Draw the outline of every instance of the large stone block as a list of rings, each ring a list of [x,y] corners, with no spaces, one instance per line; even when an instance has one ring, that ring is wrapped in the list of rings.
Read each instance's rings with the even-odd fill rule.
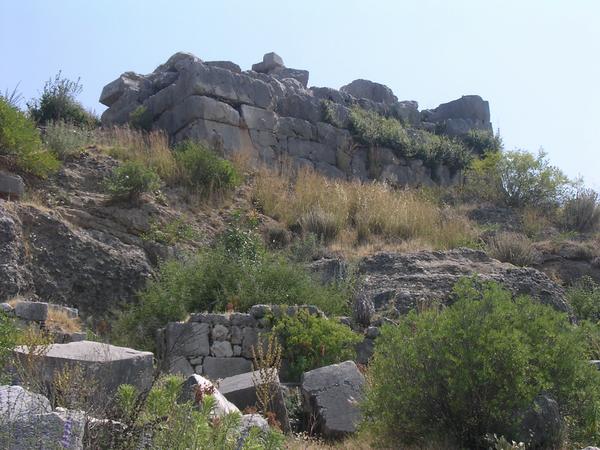
[[[274,413],[284,432],[290,431],[290,427],[288,415],[282,390],[276,368],[271,370],[275,372],[267,375],[267,379],[263,379],[258,371],[245,373],[225,378],[219,384],[219,390],[223,396],[241,410],[257,405],[257,386],[266,386],[268,381],[272,381],[271,385],[272,399],[270,407]]]
[[[274,131],[277,125],[277,116],[274,112],[267,110],[246,105],[242,105],[240,109],[242,118],[247,128],[264,131]]]
[[[203,375],[212,380],[222,379],[225,378],[251,371],[252,367],[251,362],[245,358],[233,357],[224,357],[226,358],[208,356],[204,359],[203,366]]]
[[[365,380],[353,361],[348,361],[341,363],[312,370],[303,374],[301,382],[301,389],[303,397],[303,407],[306,414],[315,417],[318,431],[326,438],[338,438],[356,431],[356,427],[361,419],[361,415],[358,404],[363,398],[363,388]]]
[[[173,355],[190,357],[197,356],[206,356],[210,354],[209,341],[209,336],[210,326],[205,323],[190,322],[186,323],[178,322],[170,322],[165,329],[165,343],[166,347],[164,350],[166,355]]]
[[[204,395],[211,394],[216,401],[215,409],[211,413],[220,418],[224,415],[240,411],[236,405],[231,402],[207,379],[199,375],[191,375],[183,384],[181,387],[181,392],[177,401],[186,402],[190,401],[195,404],[200,402]]]
[[[255,150],[247,130],[236,126],[202,119],[197,119],[175,134],[174,139],[177,143],[188,139],[202,142],[214,149],[223,153],[228,156],[241,152],[246,151],[253,153]]]
[[[142,76],[132,72],[125,72],[115,80],[106,85],[102,90],[99,101],[104,105],[110,107],[126,92],[133,92],[138,93],[141,89],[144,80]]]
[[[0,196],[2,196],[13,199],[18,199],[22,197],[25,191],[25,185],[22,178],[20,176],[0,171]]]
[[[336,162],[336,152],[335,148],[330,147],[318,142],[294,138],[288,138],[288,151],[291,156],[310,160],[316,162],[323,162],[335,166]]]
[[[149,388],[153,375],[153,354],[149,352],[144,352],[97,342],[87,341],[82,341],[63,344],[51,344],[43,355],[31,354],[27,346],[20,346],[15,349],[15,353],[18,358],[28,358],[28,362],[33,360],[39,372],[40,378],[51,386],[56,376],[62,372],[77,368],[83,371],[83,375],[95,389],[99,396],[105,396],[112,397],[120,384],[132,384],[142,391]]]
[[[389,105],[395,104],[398,100],[390,88],[382,84],[363,79],[358,79],[340,88],[340,91],[351,95],[357,98],[362,98],[370,100],[377,103],[383,103]]]
[[[229,105],[209,97],[203,96],[193,95],[186,98],[175,106],[162,114],[154,124],[154,128],[165,130],[169,135],[173,135],[190,123],[197,119],[204,119],[231,125],[237,127],[240,123],[239,113]]]
[[[15,304],[15,313],[18,318],[29,321],[37,321],[41,322],[46,320],[48,316],[48,303],[42,302],[38,302],[22,301]]]
[[[312,123],[316,123],[322,120],[323,116],[323,109],[319,100],[307,94],[294,93],[279,99],[275,110],[281,117],[293,117],[305,120]]]

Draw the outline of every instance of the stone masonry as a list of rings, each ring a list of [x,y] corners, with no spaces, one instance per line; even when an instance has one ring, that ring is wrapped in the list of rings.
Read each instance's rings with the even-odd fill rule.
[[[389,87],[364,79],[356,80],[338,90],[325,87],[308,87],[309,72],[305,70],[287,68],[279,55],[269,52],[251,70],[243,71],[236,64],[226,61],[205,62],[190,53],[177,53],[151,73],[143,75],[128,71],[104,87],[99,101],[109,107],[102,115],[102,125],[124,124],[130,121],[134,112],[155,130],[164,130],[173,143],[188,139],[201,141],[227,156],[240,152],[247,152],[257,161],[268,165],[289,164],[294,168],[308,167],[333,178],[367,180],[376,179],[398,185],[450,185],[460,179],[460,173],[440,164],[429,168],[419,160],[401,158],[390,149],[381,147],[369,148],[353,140],[349,127],[350,108],[356,105],[400,120],[410,126],[457,136],[474,129],[492,131],[488,102],[473,94],[441,105],[436,109],[419,111],[417,101],[399,101]],[[326,120],[325,101],[328,113],[334,117]]]

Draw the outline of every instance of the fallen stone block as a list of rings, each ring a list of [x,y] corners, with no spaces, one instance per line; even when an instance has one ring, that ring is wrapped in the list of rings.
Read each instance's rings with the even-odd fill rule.
[[[230,401],[241,410],[243,410],[248,407],[253,407],[257,405],[257,399],[256,384],[261,385],[263,383],[258,371],[254,371],[222,379],[219,385],[219,391]],[[282,390],[276,369],[272,369],[275,373],[269,375],[269,379],[273,380],[271,409],[284,432],[290,431],[289,419]]]
[[[303,374],[301,382],[301,390],[303,398],[303,410],[310,417],[314,417],[316,421],[316,429],[325,438],[340,438],[356,431],[357,424],[361,421],[361,415],[358,404],[363,399],[363,387],[366,380],[352,360],[341,363],[319,368]]]
[[[213,413],[216,417],[221,417],[229,413],[240,412],[237,406],[228,400],[214,385],[211,381],[199,375],[191,375],[183,384],[181,388],[181,393],[178,399],[181,402],[185,402],[190,401],[195,404],[199,403],[205,395],[212,395],[216,401],[216,404]]]
[[[98,393],[99,397],[105,396],[112,398],[120,384],[130,384],[136,387],[140,392],[149,388],[153,377],[153,354],[149,352],[144,352],[97,342],[87,341],[82,341],[63,344],[51,344],[43,355],[31,353],[26,345],[15,348],[15,355],[20,359],[35,363],[37,369],[42,380],[52,386],[56,376],[66,371],[78,369],[83,372],[83,376]]]

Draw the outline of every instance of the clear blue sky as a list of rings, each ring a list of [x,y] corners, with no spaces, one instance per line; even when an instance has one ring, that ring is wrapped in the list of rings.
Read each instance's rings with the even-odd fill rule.
[[[104,109],[97,100],[103,86],[126,70],[148,73],[176,51],[190,51],[205,60],[232,60],[247,69],[269,51],[280,53],[288,67],[310,70],[310,85],[338,87],[356,78],[366,78],[389,85],[400,99],[416,99],[426,109],[466,94],[478,94],[490,101],[494,129],[499,128],[508,149],[522,148],[534,151],[543,146],[552,161],[572,177],[582,174],[590,185],[600,189],[600,0],[517,0],[311,1],[219,1],[47,0],[0,0],[0,89],[13,88],[18,82],[26,99],[37,95],[45,80],[60,70],[70,78],[80,77],[85,89],[80,98],[86,107],[100,112]]]

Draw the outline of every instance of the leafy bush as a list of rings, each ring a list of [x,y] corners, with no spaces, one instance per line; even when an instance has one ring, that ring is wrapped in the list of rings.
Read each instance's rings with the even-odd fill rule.
[[[106,181],[106,186],[113,199],[121,200],[123,199],[136,200],[142,193],[157,190],[160,184],[158,175],[152,170],[147,168],[140,163],[132,161],[123,164],[114,170],[112,176]]]
[[[562,213],[564,226],[568,231],[589,232],[599,229],[600,224],[600,199],[598,193],[590,189],[582,189],[572,198],[568,199],[565,203]]]
[[[214,153],[200,144],[190,141],[186,141],[175,148],[175,157],[180,177],[180,182],[189,188],[201,194],[206,195],[225,192],[233,188],[239,184],[240,178],[234,167],[230,162],[219,157]]]
[[[100,121],[84,108],[75,98],[82,92],[83,87],[79,79],[75,81],[62,77],[60,71],[53,79],[49,79],[45,84],[40,98],[33,100],[27,104],[29,114],[36,123],[44,125],[53,121],[63,121],[82,126],[96,126]]]
[[[521,440],[519,422],[538,394],[545,393],[556,398],[566,425],[571,448],[579,448],[598,441],[600,434],[598,411],[600,404],[600,373],[587,362],[580,334],[564,314],[524,297],[512,299],[510,293],[493,282],[480,285],[474,280],[463,280],[455,286],[456,303],[442,311],[428,310],[418,314],[414,312],[403,318],[398,326],[384,328],[378,340],[370,368],[371,387],[364,406],[367,422],[384,444],[422,444],[450,437],[459,446],[469,448],[483,448],[486,434],[498,434],[510,440]]]
[[[490,256],[503,262],[507,262],[519,266],[529,266],[535,263],[538,256],[530,241],[526,236],[519,233],[506,232],[502,232],[495,235],[490,241],[487,246]]]
[[[92,134],[89,129],[74,125],[61,121],[56,122],[52,121],[47,124],[43,135],[43,139],[45,146],[62,160],[64,160],[76,154],[92,142]]]
[[[489,153],[500,152],[503,147],[502,140],[499,135],[495,135],[491,132],[484,130],[479,130],[473,129],[463,136],[462,140],[465,144],[474,154],[482,156]]]
[[[12,164],[24,171],[40,177],[45,177],[49,174],[57,170],[60,164],[54,155],[43,148],[39,134],[34,123],[30,120],[20,111],[16,108],[10,105],[4,98],[0,97],[0,157],[6,157],[8,164]]]
[[[157,222],[151,222],[150,225],[149,230],[141,235],[140,237],[144,240],[152,241],[167,245],[174,245],[183,241],[196,241],[200,238],[199,234],[192,226],[181,219],[178,218],[171,221],[161,224]]]
[[[16,346],[17,334],[16,328],[13,320],[4,312],[0,311],[0,384],[4,383],[4,378],[5,374],[4,371],[7,366],[10,357],[15,346]]]
[[[363,144],[377,146],[389,147],[395,149],[401,150],[406,149],[409,145],[409,138],[407,133],[401,122],[393,118],[386,118],[373,111],[366,110],[357,106],[351,108],[350,117],[351,130]]]
[[[288,364],[286,368],[291,379],[298,380],[304,372],[320,367],[345,361],[356,357],[355,346],[362,338],[348,327],[333,320],[312,315],[301,309],[297,314],[292,316],[284,315],[279,318],[273,319],[274,323],[272,330],[278,337],[283,349],[283,357]]]
[[[224,311],[230,303],[236,310],[245,311],[255,304],[312,304],[329,314],[341,314],[346,311],[349,295],[349,286],[339,285],[321,285],[300,265],[289,261],[281,256],[267,253],[253,234],[229,230],[218,241],[214,246],[184,260],[167,261],[161,265],[157,278],[150,281],[145,290],[141,292],[137,303],[126,307],[120,314],[114,326],[114,335],[122,344],[138,348],[153,349],[155,330],[170,321],[183,320],[189,312],[210,311]]]
[[[228,414],[218,420],[214,420],[213,411],[216,403],[210,392],[198,392],[201,401],[198,407],[191,402],[179,402],[179,397],[183,380],[175,375],[159,378],[146,397],[136,391],[135,387],[130,385],[121,385],[118,390],[117,399],[122,421],[132,426],[130,433],[120,433],[112,439],[111,448],[132,448],[138,444],[137,440],[144,436],[144,448],[157,449],[169,448],[199,450],[203,449],[244,450],[272,450],[283,449],[284,438],[282,434],[273,430],[266,432],[254,427],[242,447],[238,447],[240,417],[239,413]]]
[[[498,152],[487,153],[484,158],[474,160],[467,175],[467,192],[477,198],[494,202],[513,207],[533,207],[541,209],[553,209],[561,203],[570,181],[560,170],[549,163],[544,152],[540,151],[537,155],[524,151]]]
[[[594,281],[591,277],[582,277],[574,283],[571,287],[567,289],[567,298],[577,318],[584,320],[588,320],[596,323],[600,321],[600,285]]]

